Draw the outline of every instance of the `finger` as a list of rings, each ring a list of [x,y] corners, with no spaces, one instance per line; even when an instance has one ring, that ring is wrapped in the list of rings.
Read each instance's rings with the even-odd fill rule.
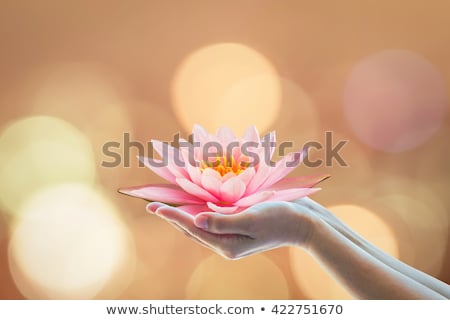
[[[167,206],[166,204],[159,202],[149,202],[146,207],[146,211],[150,213],[155,213],[160,207]]]
[[[238,234],[240,233],[232,234],[218,234],[212,233],[208,230],[203,230],[195,226],[193,216],[183,211],[173,207],[168,206],[164,206],[157,210],[156,214],[170,221],[171,222],[176,223],[201,241],[205,242],[214,247],[218,247],[222,248],[229,245],[234,244],[240,243],[245,240],[249,240],[251,238],[245,234]]]
[[[212,249],[210,245],[203,241],[192,233],[186,226],[189,220],[192,220],[192,217],[180,210],[177,210],[178,217],[183,216],[184,223],[180,224],[177,220],[175,216],[175,212],[171,215],[161,215],[161,211],[155,212],[160,208],[171,208],[171,207],[159,202],[154,202],[147,205],[147,210],[154,212],[162,219],[166,221],[170,224],[176,229],[184,233],[188,237],[199,243],[204,246]]]
[[[204,246],[214,251],[214,247],[207,243],[190,232],[189,230],[175,222],[167,219],[166,218],[159,215],[159,217],[170,224],[176,229],[183,233],[189,238],[203,246]]]
[[[189,238],[201,244],[202,245],[207,247],[211,249],[211,247],[203,241],[194,235],[188,230],[178,224],[174,222],[172,222],[163,218],[165,220],[175,228],[183,233]]]
[[[156,210],[156,214],[166,220],[172,223],[175,223],[193,235],[202,238],[207,241],[210,240],[215,240],[212,234],[200,229],[194,225],[194,217],[191,215],[183,211],[173,207],[167,206],[163,206]]]
[[[195,225],[200,228],[209,232],[220,234],[235,234],[250,235],[252,228],[253,219],[253,215],[247,212],[240,213],[231,215],[226,215],[218,213],[208,212],[210,213],[202,213],[196,216],[194,220]]]
[[[179,225],[180,225],[185,228],[196,226],[194,226],[194,217],[186,212],[183,211],[173,207],[167,206],[160,206],[154,213],[166,220],[177,223]]]

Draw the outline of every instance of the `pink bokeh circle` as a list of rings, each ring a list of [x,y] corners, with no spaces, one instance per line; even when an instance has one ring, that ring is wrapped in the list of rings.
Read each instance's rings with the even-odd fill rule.
[[[344,91],[344,109],[346,118],[350,126],[359,139],[371,147],[380,150],[388,152],[400,152],[412,149],[426,142],[439,128],[446,113],[447,105],[447,93],[443,78],[433,65],[425,58],[415,53],[404,50],[385,50],[372,55],[364,59],[355,65],[348,78]]]

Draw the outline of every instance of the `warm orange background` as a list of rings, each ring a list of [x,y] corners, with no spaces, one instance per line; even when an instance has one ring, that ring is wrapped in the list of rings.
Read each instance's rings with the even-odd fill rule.
[[[332,175],[313,198],[329,208],[363,235],[401,260],[450,283],[449,208],[450,169],[448,98],[450,86],[449,1],[264,1],[38,1],[2,1],[0,13],[0,195],[0,297],[4,299],[37,298],[204,299],[208,298],[293,299],[348,297],[308,255],[296,249],[282,248],[238,261],[226,261],[193,242],[162,221],[145,213],[145,202],[119,195],[116,188],[162,181],[145,168],[138,168],[133,149],[130,168],[101,168],[103,143],[122,140],[122,132],[130,132],[132,139],[146,142],[153,138],[168,140],[179,130],[186,137],[195,121],[214,131],[219,125],[230,126],[240,134],[247,125],[256,124],[262,133],[274,129],[281,141],[292,140],[297,147],[308,140],[324,141],[325,131],[334,131],[334,139],[350,140],[341,153],[351,167],[338,166],[295,169],[297,174],[328,173]],[[407,149],[389,153],[375,144],[389,144],[400,128],[412,134],[406,138]],[[395,65],[378,75],[379,61],[370,57],[394,49],[394,62],[410,61],[402,68]],[[363,94],[356,106],[366,110],[362,115],[347,105],[346,95]],[[31,198],[46,187],[56,187],[54,195],[33,203]],[[82,183],[80,195],[70,196],[74,189],[63,189],[63,183]],[[367,63],[374,74],[354,72],[361,63]],[[378,86],[385,96],[371,99]],[[395,90],[405,87],[406,96],[397,97]],[[43,114],[54,118],[31,118]],[[418,129],[424,124],[431,132]],[[312,153],[318,159],[323,151]]]

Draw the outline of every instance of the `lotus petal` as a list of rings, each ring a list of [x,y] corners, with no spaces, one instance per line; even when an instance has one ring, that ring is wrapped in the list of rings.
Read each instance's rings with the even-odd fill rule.
[[[151,201],[155,201],[172,204],[200,204],[205,202],[201,199],[191,194],[187,193],[179,187],[174,185],[158,185],[146,185],[128,188],[119,189],[119,192],[125,194],[132,196],[142,198]]]

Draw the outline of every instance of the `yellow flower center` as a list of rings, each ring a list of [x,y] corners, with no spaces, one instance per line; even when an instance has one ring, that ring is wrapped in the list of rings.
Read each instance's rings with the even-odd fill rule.
[[[216,159],[213,161],[202,161],[200,170],[202,171],[206,169],[206,168],[210,168],[218,172],[222,176],[226,175],[227,173],[232,172],[238,175],[244,171],[248,167],[249,163],[243,162],[238,163],[233,157],[221,156],[216,156]]]

